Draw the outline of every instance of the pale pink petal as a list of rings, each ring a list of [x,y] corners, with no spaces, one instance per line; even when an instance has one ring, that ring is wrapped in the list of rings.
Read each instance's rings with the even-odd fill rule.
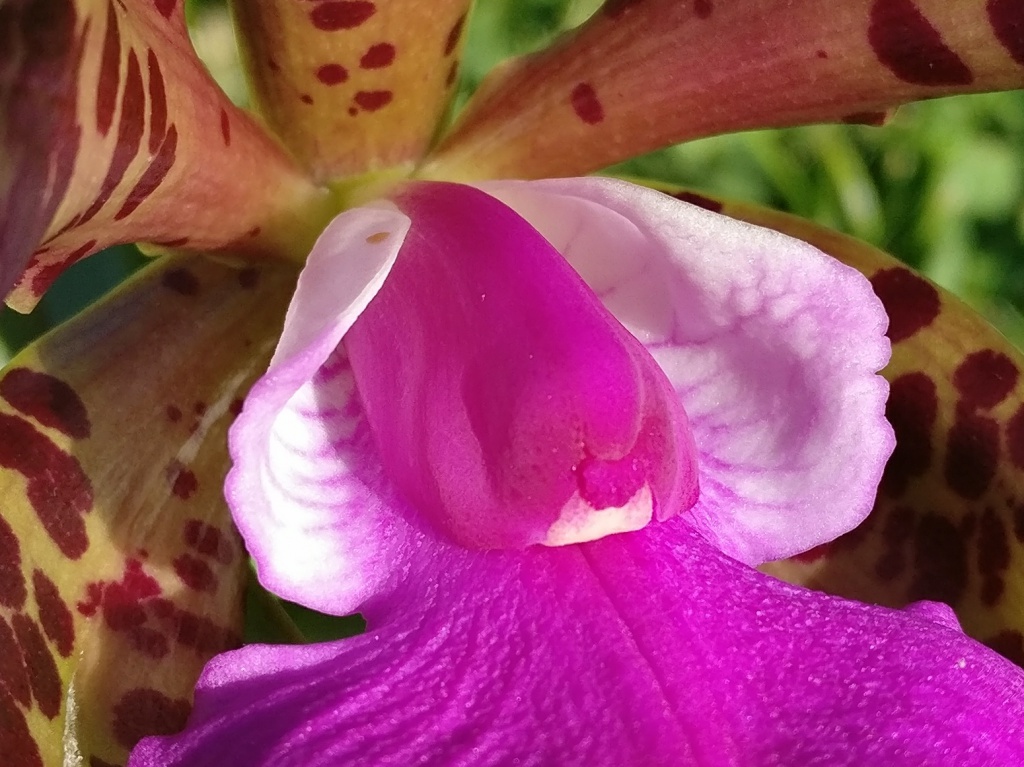
[[[229,436],[234,466],[227,479],[226,492],[236,521],[257,564],[260,579],[271,591],[326,612],[349,613],[382,588],[391,571],[388,560],[402,541],[394,529],[385,491],[378,490],[379,464],[374,457],[346,358],[338,344],[387,276],[410,225],[407,217],[388,204],[352,210],[336,218],[319,239],[300,278],[280,342],[268,373],[254,386]]]
[[[688,414],[699,451],[701,498],[690,514],[698,528],[727,553],[750,564],[788,556],[833,538],[857,525],[871,509],[882,470],[894,444],[891,429],[883,417],[888,384],[875,373],[888,362],[887,317],[864,276],[800,241],[695,207],[658,192],[613,179],[591,178],[527,182],[496,182],[480,185],[519,212],[560,250],[625,326],[644,342],[673,382]]]

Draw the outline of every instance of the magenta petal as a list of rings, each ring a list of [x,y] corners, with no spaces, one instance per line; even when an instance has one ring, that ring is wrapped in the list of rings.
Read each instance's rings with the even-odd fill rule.
[[[420,539],[420,556],[408,572],[406,600],[393,619],[360,638],[314,647],[251,647],[216,658],[200,681],[190,726],[182,735],[142,741],[129,767],[329,765],[586,765],[593,767],[632,765],[946,765],[956,767],[1024,764],[1019,727],[1024,718],[1024,672],[924,610],[901,612],[851,603],[786,585],[721,555],[680,518],[588,544],[520,553],[475,553]]]
[[[881,474],[895,441],[883,414],[888,385],[877,373],[889,359],[885,312],[865,277],[803,242],[681,202],[661,193],[613,179],[588,178],[527,182],[495,182],[481,185],[531,222],[568,259],[623,324],[644,342],[673,382],[686,409],[699,453],[701,498],[690,514],[698,528],[730,555],[751,564],[785,557],[832,539],[856,526],[870,512]]]
[[[338,347],[342,337],[384,281],[409,227],[408,217],[386,204],[355,209],[336,218],[318,241],[301,276],[271,368],[253,388],[229,436],[234,465],[226,482],[227,499],[265,586],[276,593],[325,612],[343,614],[355,611],[368,597],[384,589],[403,539],[395,530],[390,489],[379,487],[379,463],[364,423],[347,360]]]
[[[619,324],[556,250],[520,217],[489,195],[465,185],[425,183],[406,188],[394,200],[413,222],[389,277],[344,338],[356,383],[386,473],[417,510],[460,544],[478,548],[518,548],[535,543],[561,545],[637,529],[656,516],[661,520],[688,509],[696,499],[696,453],[679,398],[649,353]]]

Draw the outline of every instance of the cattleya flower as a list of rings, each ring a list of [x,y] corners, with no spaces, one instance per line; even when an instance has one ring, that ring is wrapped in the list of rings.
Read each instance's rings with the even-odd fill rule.
[[[467,1],[286,0],[235,4],[253,100],[267,128],[226,100],[191,54],[177,1],[111,3],[104,0],[9,0],[0,8],[0,280],[16,308],[28,309],[66,265],[112,243],[144,240],[166,256],[101,304],[18,356],[0,378],[0,751],[19,764],[1017,763],[1024,672],[961,632],[953,610],[919,600],[902,611],[842,600],[758,573],[752,566],[814,550],[773,568],[792,580],[903,607],[914,599],[945,597],[971,632],[1009,657],[1022,656],[1019,554],[1008,534],[1020,499],[1020,356],[968,311],[890,258],[841,237],[766,210],[583,175],[629,155],[686,137],[855,116],[859,120],[916,97],[1019,86],[1024,79],[1021,9],[1013,1],[963,2],[925,11],[909,0],[852,1],[831,13],[826,34],[816,2],[610,2],[556,46],[496,71],[440,142],[433,142],[456,74]],[[252,646],[210,657],[239,643],[241,582],[246,570],[220,485],[263,583],[278,595],[334,615],[361,612],[369,630],[359,637],[312,646]],[[952,584],[944,560],[970,546],[984,554]]]

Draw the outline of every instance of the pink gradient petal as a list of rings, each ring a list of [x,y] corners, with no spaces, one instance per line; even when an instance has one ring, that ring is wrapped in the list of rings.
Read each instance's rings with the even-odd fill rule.
[[[720,553],[680,517],[633,533],[557,549],[534,548],[524,553],[470,552],[419,536],[400,600],[391,601],[391,617],[362,637],[314,647],[251,647],[221,656],[210,663],[198,686],[195,710],[184,734],[142,741],[128,767],[394,766],[420,764],[454,767],[488,765],[620,767],[624,765],[861,765],[975,767],[1024,763],[1019,727],[1024,718],[1024,672],[923,609],[901,612],[858,604],[799,589],[758,573]]]
[[[750,564],[786,557],[851,530],[870,512],[884,465],[895,443],[884,414],[888,385],[876,372],[888,362],[887,317],[865,277],[799,240],[703,210],[655,191],[614,179],[589,178],[525,182],[494,182],[479,185],[517,211],[562,252],[618,318],[649,349],[674,384],[688,414],[699,453],[701,497],[689,515],[700,530],[728,554]]]
[[[226,494],[236,522],[256,563],[261,582],[275,593],[328,613],[348,614],[384,587],[391,571],[388,561],[402,542],[393,525],[387,489],[379,488],[379,462],[375,458],[344,352],[338,349],[341,339],[383,282],[408,231],[409,219],[387,203],[346,212],[334,220],[317,242],[301,276],[270,370],[253,388],[229,435],[234,465],[226,480]]]
[[[661,520],[691,508],[697,497],[696,452],[679,399],[662,371],[642,345],[619,324],[561,255],[519,216],[491,196],[466,185],[423,183],[409,186],[394,198],[413,223],[387,280],[344,338],[360,398],[386,474],[421,514],[458,543],[471,548],[521,548],[529,544],[565,545],[642,527],[655,515]]]

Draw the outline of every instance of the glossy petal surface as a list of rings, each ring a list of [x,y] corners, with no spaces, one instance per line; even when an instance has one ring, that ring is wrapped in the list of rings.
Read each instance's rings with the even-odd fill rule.
[[[13,0],[0,9],[0,291],[19,310],[27,312],[66,266],[108,245],[141,240],[165,247],[262,255],[284,255],[307,250],[312,240],[297,212],[316,220],[326,196],[304,177],[296,165],[249,116],[229,103],[194,54],[185,26],[181,1],[122,3],[103,0]]]
[[[176,738],[145,740],[132,756],[131,767],[263,765],[409,765],[693,764],[970,765],[1012,764],[1024,757],[1024,745],[1012,734],[1023,716],[1024,673],[948,625],[949,614],[926,608],[902,614],[847,602],[785,585],[725,557],[679,519],[583,545],[513,554],[474,554],[419,537],[403,599],[392,603],[390,617],[361,638],[306,648],[252,647],[223,656],[209,665],[198,687],[196,709],[187,732]]]
[[[248,565],[221,494],[227,466],[226,433],[248,385],[267,362],[294,278],[294,269],[237,270],[196,258],[159,262],[82,315],[48,335],[16,357],[0,378],[0,677],[0,750],[4,763],[21,767],[121,764],[136,741],[146,734],[173,732],[185,723],[195,678],[210,656],[241,643],[241,593]]]
[[[331,180],[402,166],[407,169],[424,155],[443,115],[455,80],[469,0],[394,0],[371,2],[364,0],[326,0],[310,3],[277,0],[255,3],[242,0],[233,4],[257,108],[275,131],[317,178]]]
[[[823,13],[817,0],[744,0],[610,0],[585,24],[548,48],[498,69],[487,79],[423,173],[425,177],[464,180],[488,178],[532,178],[580,175],[670,143],[733,131],[850,119],[861,121],[904,102],[956,93],[1024,87],[1024,38],[1019,1],[1007,0],[844,0]]]
[[[883,418],[887,386],[875,373],[888,361],[884,311],[865,280],[853,270],[796,241],[757,227],[734,226],[724,217],[625,182],[597,178],[531,182],[496,182],[483,186],[519,212],[562,252],[623,324],[647,346],[675,386],[690,419],[699,454],[701,497],[691,513],[694,523],[729,554],[752,565],[803,550],[853,528],[871,509],[882,468],[892,449],[892,431]]]

